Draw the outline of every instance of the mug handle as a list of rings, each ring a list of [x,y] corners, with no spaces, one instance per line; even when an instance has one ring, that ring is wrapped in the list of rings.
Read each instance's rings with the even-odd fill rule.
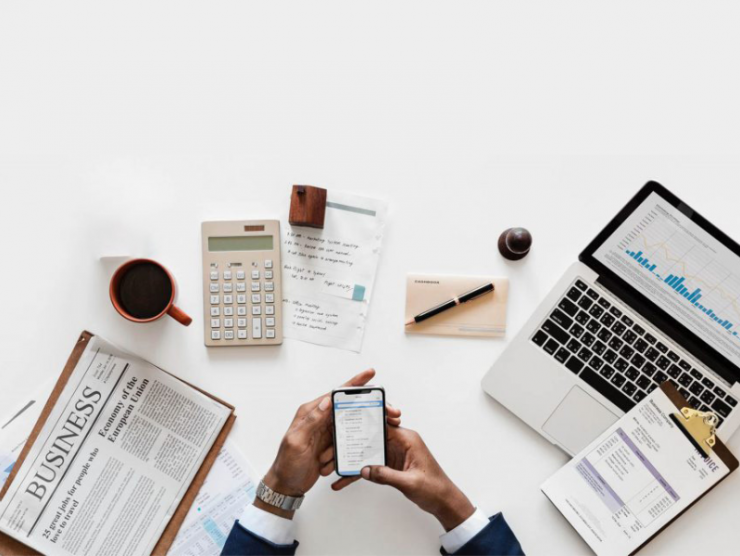
[[[192,322],[192,318],[180,309],[173,304],[167,311],[167,314],[181,324],[185,326],[189,326]]]

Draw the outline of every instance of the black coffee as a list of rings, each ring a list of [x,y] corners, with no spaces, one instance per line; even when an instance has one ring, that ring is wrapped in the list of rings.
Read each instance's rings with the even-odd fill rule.
[[[121,304],[124,310],[130,315],[139,319],[146,319],[158,316],[168,307],[172,294],[172,285],[168,275],[160,266],[150,263],[140,263],[129,268],[121,278],[118,291]]]

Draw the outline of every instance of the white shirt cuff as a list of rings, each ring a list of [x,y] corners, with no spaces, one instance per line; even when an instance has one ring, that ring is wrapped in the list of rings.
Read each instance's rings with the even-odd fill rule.
[[[239,520],[240,525],[254,534],[276,545],[292,545],[294,541],[293,521],[268,512],[250,504],[242,514]]]
[[[480,509],[476,508],[475,512],[465,521],[450,531],[440,536],[441,543],[445,551],[449,554],[453,554],[458,551],[486,527],[489,523],[488,517]]]

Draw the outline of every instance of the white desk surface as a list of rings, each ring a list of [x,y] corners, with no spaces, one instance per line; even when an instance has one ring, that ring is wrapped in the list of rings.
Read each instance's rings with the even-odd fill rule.
[[[647,179],[659,179],[735,238],[740,238],[737,210],[739,109],[737,4],[679,10],[674,4],[512,3],[305,4],[223,2],[195,7],[179,4],[99,5],[4,3],[0,10],[0,244],[4,263],[0,276],[1,408],[59,372],[80,330],[90,329],[236,404],[239,418],[233,437],[260,472],[268,467],[296,407],[364,368],[374,366],[391,402],[403,409],[405,425],[419,430],[449,475],[489,514],[502,510],[529,554],[587,554],[587,548],[538,489],[567,458],[481,391],[479,381],[508,341],[406,337],[403,332],[404,278],[408,271],[500,274],[510,277],[509,339],[535,306],[583,247]],[[391,211],[362,353],[356,354],[287,340],[280,348],[208,349],[203,347],[200,224],[202,220],[276,217],[286,212],[293,183],[314,184],[388,199]],[[437,554],[439,525],[389,488],[360,483],[336,495],[322,479],[296,517],[301,554]],[[111,269],[97,260],[104,254],[150,256],[170,267],[180,283],[180,305],[196,319],[188,329],[168,319],[149,325],[128,324],[113,311],[106,293]],[[735,474],[644,550],[644,554],[721,554],[736,550],[740,474]],[[507,263],[496,253],[497,234],[511,225],[529,227],[535,239],[532,254],[520,263]],[[740,454],[740,434],[728,444]]]

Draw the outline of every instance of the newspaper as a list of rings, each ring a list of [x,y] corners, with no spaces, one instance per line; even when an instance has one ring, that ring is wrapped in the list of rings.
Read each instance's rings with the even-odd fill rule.
[[[0,429],[0,490],[12,471],[24,446],[36,423],[48,398],[54,387],[54,381],[47,381],[31,395],[23,398],[17,406],[4,417]]]
[[[51,413],[0,504],[0,531],[47,555],[111,555],[132,556],[151,552],[230,414],[231,410],[146,361],[124,352],[95,336],[90,341]]]

